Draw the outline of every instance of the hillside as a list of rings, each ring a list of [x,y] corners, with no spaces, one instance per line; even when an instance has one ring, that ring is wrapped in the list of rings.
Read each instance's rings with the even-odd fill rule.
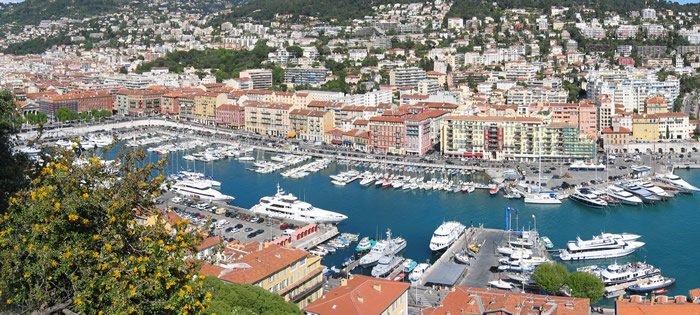
[[[40,20],[55,19],[63,17],[79,18],[112,12],[130,2],[127,0],[24,0],[23,2],[8,6],[0,14],[1,23],[16,22],[23,25],[30,24],[38,24]]]
[[[493,16],[502,10],[516,8],[537,8],[546,10],[554,6],[562,6],[575,7],[584,5],[591,8],[595,8],[597,12],[601,14],[607,11],[617,12],[622,14],[632,10],[640,10],[646,7],[658,9],[669,9],[675,11],[686,11],[690,9],[698,11],[700,7],[699,3],[681,5],[676,2],[670,2],[662,0],[617,0],[613,1],[587,0],[500,0],[496,2],[492,1],[478,0],[455,0],[455,1],[447,17],[464,17],[469,18],[475,16],[482,18],[485,16]],[[492,3],[497,3],[496,7]]]

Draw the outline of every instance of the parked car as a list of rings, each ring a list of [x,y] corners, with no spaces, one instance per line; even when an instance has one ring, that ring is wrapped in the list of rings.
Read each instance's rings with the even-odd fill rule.
[[[288,228],[290,226],[287,224],[281,224],[280,227],[281,230],[284,230]]]
[[[239,223],[240,224],[237,224],[233,227],[239,229],[243,228],[243,225]]]
[[[246,227],[244,231],[247,232],[249,232],[253,230],[253,228],[251,227]]]

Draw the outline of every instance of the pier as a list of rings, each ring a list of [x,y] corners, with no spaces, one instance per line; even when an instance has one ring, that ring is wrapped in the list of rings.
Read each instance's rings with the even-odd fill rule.
[[[319,225],[319,230],[315,233],[311,235],[301,239],[297,241],[293,241],[291,244],[292,247],[298,248],[306,250],[310,249],[331,239],[339,234],[337,227],[333,225]]]

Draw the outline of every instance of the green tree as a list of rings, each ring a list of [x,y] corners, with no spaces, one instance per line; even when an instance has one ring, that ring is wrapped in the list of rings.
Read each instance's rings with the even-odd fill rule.
[[[175,223],[171,232],[162,222],[148,226],[136,223],[138,210],[140,216],[154,215],[160,218],[160,212],[152,209],[152,198],[156,196],[164,180],[162,162],[145,164],[145,151],[139,150],[119,155],[120,165],[113,171],[96,157],[82,159],[78,164],[76,150],[59,151],[42,157],[45,162],[33,175],[30,186],[10,197],[7,213],[0,218],[0,300],[0,313],[62,313],[111,314],[137,312],[145,314],[166,314],[174,311],[196,313],[205,311],[211,295],[203,290],[202,278],[198,276],[199,261],[184,259],[187,253],[195,252],[201,239],[201,233],[184,233],[188,222],[184,220]],[[152,178],[153,172],[161,175]]]
[[[303,50],[301,47],[297,46],[290,46],[286,48],[286,52],[287,51],[291,53],[296,57],[300,57],[303,56]]]
[[[558,263],[548,263],[537,266],[533,274],[533,278],[538,286],[550,294],[557,295],[562,286],[567,283],[567,279],[569,275],[565,266]]]
[[[123,74],[128,74],[128,69],[127,71],[126,67],[123,66],[119,68],[119,72]]]
[[[28,180],[24,175],[31,164],[26,155],[22,154],[14,154],[11,146],[10,139],[18,132],[21,125],[21,117],[18,113],[18,108],[13,95],[7,89],[0,91],[0,166],[0,200],[0,214],[5,213],[8,206],[8,201],[10,196],[28,185]]]
[[[62,107],[58,109],[55,115],[57,119],[58,119],[62,122],[64,122],[70,119],[71,119],[72,113],[72,111],[66,107]]]
[[[592,274],[584,272],[575,272],[568,276],[567,286],[571,289],[572,296],[580,298],[585,298],[590,299],[591,304],[598,302],[604,295],[605,291],[605,287],[601,279]]]
[[[282,84],[284,80],[285,71],[282,67],[276,66],[273,69],[272,73],[273,77],[273,84],[278,85]]]
[[[221,314],[267,314],[271,315],[282,314],[301,314],[300,310],[294,304],[285,302],[283,298],[276,294],[271,293],[259,287],[250,285],[236,284],[227,284],[218,279],[211,277],[207,277],[204,281],[204,289],[213,294],[210,307],[207,311],[212,313]]]

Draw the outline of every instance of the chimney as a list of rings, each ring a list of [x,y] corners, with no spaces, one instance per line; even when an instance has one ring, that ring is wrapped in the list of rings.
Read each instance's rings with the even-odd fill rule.
[[[358,302],[363,303],[364,303],[364,301],[363,297],[358,295],[357,298]]]
[[[265,240],[263,244],[263,248],[266,248],[270,246],[268,245],[270,245],[268,240]]]
[[[342,278],[341,281],[340,285],[343,286],[347,286],[347,282],[348,280],[344,278]]]
[[[373,284],[373,289],[377,290],[375,291],[381,292],[381,285],[380,283],[377,283]]]

